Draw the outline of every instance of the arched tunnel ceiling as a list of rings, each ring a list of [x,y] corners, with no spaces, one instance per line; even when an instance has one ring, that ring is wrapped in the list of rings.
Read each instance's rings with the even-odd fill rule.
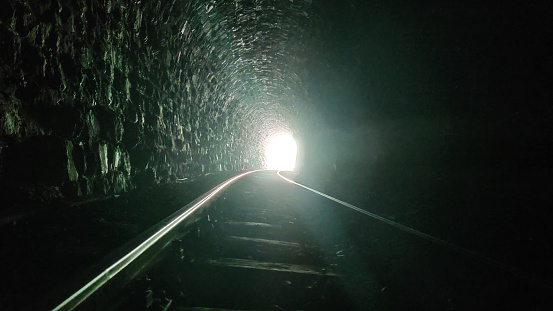
[[[539,72],[546,72],[549,49],[541,44],[548,41],[546,10],[528,6],[520,9],[508,3],[499,6],[473,1],[453,2],[292,0],[288,1],[251,0],[217,1],[200,0],[146,1],[87,0],[69,1],[8,1],[0,3],[0,32],[1,48],[0,172],[3,191],[34,197],[83,198],[123,192],[136,187],[219,172],[262,167],[262,148],[266,138],[281,131],[293,134],[298,139],[299,159],[306,159],[304,168],[320,180],[333,180],[338,170],[346,176],[366,174],[361,186],[378,168],[435,165],[471,166],[471,158],[460,154],[482,155],[481,163],[493,163],[502,153],[520,154],[512,162],[528,160],[530,154],[512,153],[524,146],[539,146],[544,139],[537,134],[549,128],[548,122],[533,122],[536,112],[545,120],[551,113],[544,104],[551,97]],[[521,109],[520,103],[529,93],[535,97]]]
[[[304,62],[312,34],[311,19],[313,15],[311,1],[96,1],[85,0],[40,3],[13,1],[2,4],[2,44],[11,47],[3,51],[3,83],[8,84],[3,93],[2,128],[2,179],[16,181],[25,188],[50,189],[62,196],[86,196],[124,191],[137,185],[192,177],[218,171],[258,168],[263,165],[263,142],[275,132],[298,133],[310,108],[305,84],[306,68]],[[53,159],[45,160],[41,155],[46,149]]]
[[[215,113],[232,116],[232,122],[238,124],[252,135],[247,143],[256,148],[267,132],[275,129],[289,131],[297,121],[298,114],[302,112],[299,108],[306,100],[302,78],[305,74],[305,67],[302,62],[308,44],[301,38],[309,36],[311,6],[306,2],[291,3],[268,1],[209,2],[198,1],[190,3],[183,15],[173,19],[176,28],[186,21],[180,30],[181,45],[186,49],[189,45],[193,47],[181,65],[191,70],[193,78],[198,74],[198,89],[208,89],[204,96],[217,96],[216,98],[203,100]],[[260,153],[256,150],[252,157]]]

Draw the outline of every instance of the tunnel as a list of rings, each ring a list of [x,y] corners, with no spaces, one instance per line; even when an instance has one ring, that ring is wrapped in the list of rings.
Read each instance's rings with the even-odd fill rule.
[[[434,237],[496,263],[496,268],[535,287],[519,294],[531,300],[530,309],[545,310],[552,303],[545,293],[553,287],[551,256],[551,176],[553,165],[552,52],[550,11],[546,3],[484,3],[479,1],[249,0],[141,0],[93,0],[61,1],[5,0],[0,5],[0,214],[3,282],[0,309],[20,309],[19,301],[41,290],[26,283],[49,284],[51,276],[40,272],[55,264],[57,254],[43,260],[41,268],[27,270],[37,252],[63,254],[65,260],[88,266],[220,183],[240,173],[257,169],[282,170],[295,182],[371,213]],[[76,255],[68,232],[94,230],[111,223],[118,227],[104,234],[110,236],[105,253],[92,246],[86,248],[93,256]],[[446,299],[443,305],[421,305],[421,309],[462,309],[471,304]],[[374,281],[384,297],[393,285]],[[406,305],[390,303],[382,308],[399,309]],[[508,294],[496,293],[494,297],[507,298]],[[111,221],[113,214],[125,220]]]

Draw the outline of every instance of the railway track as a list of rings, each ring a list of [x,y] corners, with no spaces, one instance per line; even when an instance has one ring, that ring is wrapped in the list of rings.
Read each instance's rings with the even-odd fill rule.
[[[306,216],[321,213],[320,206],[307,206],[301,204],[303,192],[277,179],[274,173],[261,173],[236,184],[206,211],[206,215],[192,227],[188,234],[172,243],[170,252],[148,272],[127,288],[125,296],[129,297],[118,309],[137,309],[146,308],[184,310],[200,308],[243,310],[293,310],[306,309],[315,310],[347,308],[349,301],[342,289],[340,276],[335,269],[332,257],[333,251],[319,239],[324,228],[319,228],[314,218]]]
[[[306,309],[315,310],[347,308],[350,303],[342,284],[342,276],[335,270],[338,258],[331,244],[335,242],[321,218],[310,216],[325,214],[322,206],[305,202],[315,198],[303,190],[283,181],[273,172],[259,172],[235,183],[230,190],[224,193],[184,224],[173,233],[150,253],[137,257],[141,264],[133,264],[121,270],[122,275],[100,285],[108,288],[95,293],[82,302],[70,301],[66,304],[58,306],[59,310],[70,309],[78,304],[81,309],[108,310],[191,310],[198,308],[245,310]],[[111,267],[105,271],[116,269]]]
[[[141,249],[140,254],[123,256],[133,259],[127,262],[118,261],[58,306],[56,310],[222,310],[386,310],[503,309],[522,308],[546,311],[551,302],[544,288],[510,273],[500,266],[494,266],[464,250],[426,239],[408,230],[402,230],[378,219],[368,218],[324,197],[285,181],[271,171],[261,171],[239,178],[223,193],[223,185],[196,200],[141,237],[146,241],[133,244],[134,250]],[[149,239],[165,229],[165,234],[154,241]]]

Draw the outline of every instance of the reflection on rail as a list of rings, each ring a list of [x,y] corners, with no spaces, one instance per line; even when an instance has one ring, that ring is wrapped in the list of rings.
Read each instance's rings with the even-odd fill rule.
[[[161,249],[172,239],[167,239],[167,234],[180,225],[192,215],[203,207],[207,202],[218,194],[230,184],[242,177],[260,170],[253,170],[238,175],[224,182],[193,202],[189,204],[171,216],[168,223],[123,257],[113,264],[84,286],[56,307],[54,310],[72,310],[95,292],[107,282],[127,267],[157,243],[164,243]],[[154,252],[149,256],[156,256],[158,252]]]

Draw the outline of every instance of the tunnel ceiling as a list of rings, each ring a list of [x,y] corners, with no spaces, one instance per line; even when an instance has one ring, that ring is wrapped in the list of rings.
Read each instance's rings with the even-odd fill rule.
[[[132,188],[219,172],[258,168],[263,165],[262,146],[268,136],[286,131],[298,138],[299,155],[313,172],[335,168],[348,161],[350,170],[389,158],[404,166],[405,154],[431,163],[467,160],[453,158],[461,152],[476,153],[485,145],[489,158],[522,145],[521,140],[539,142],[538,132],[551,127],[544,122],[532,122],[531,110],[546,119],[552,112],[543,108],[552,95],[543,89],[547,82],[539,73],[552,65],[546,61],[550,51],[543,43],[548,42],[546,10],[528,6],[496,5],[467,1],[453,3],[400,1],[391,2],[365,1],[258,0],[210,1],[122,1],[108,0],[48,1],[6,1],[0,3],[0,102],[0,158],[2,191],[10,193],[10,199],[78,199],[123,192]],[[520,100],[527,94],[534,94],[525,111],[520,110]],[[517,114],[514,126],[505,120]],[[531,128],[520,134],[512,128]]]
[[[278,132],[297,132],[300,117],[309,107],[304,81],[306,73],[304,61],[311,34],[312,4],[308,1],[82,1],[9,1],[2,4],[2,131],[2,179],[36,195],[55,196],[88,196],[122,192],[137,186],[173,179],[183,179],[220,171],[258,168],[263,165],[262,145],[266,137]]]

